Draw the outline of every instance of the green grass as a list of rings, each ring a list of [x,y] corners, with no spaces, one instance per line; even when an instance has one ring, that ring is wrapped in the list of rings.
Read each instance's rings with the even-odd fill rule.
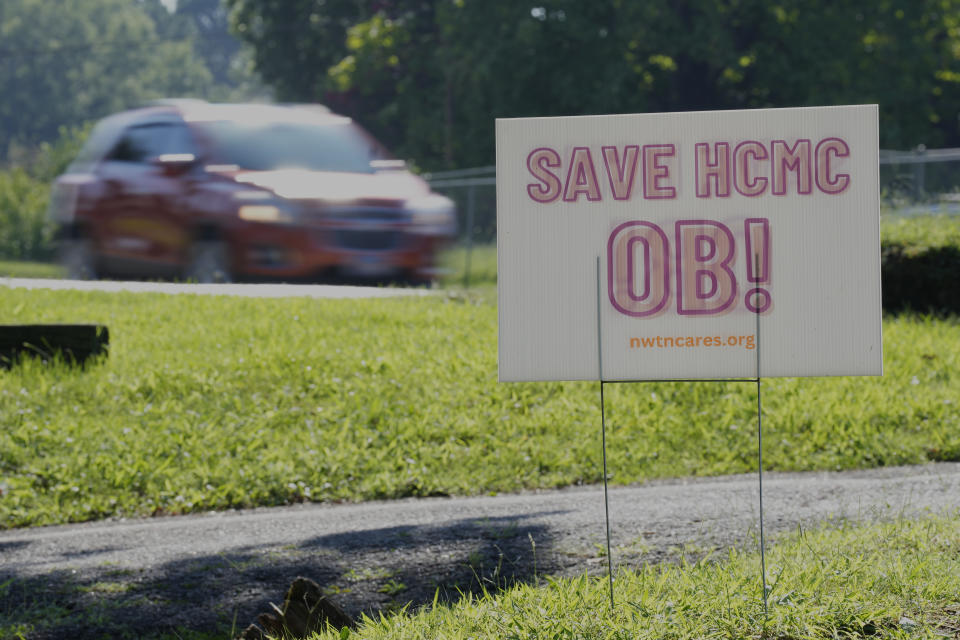
[[[501,593],[465,598],[454,605],[426,607],[422,610],[365,619],[353,634],[331,631],[316,637],[329,640],[346,637],[368,640],[443,638],[453,640],[473,638],[545,639],[641,639],[774,638],[782,640],[877,637],[907,639],[956,637],[960,626],[960,523],[956,517],[936,517],[865,526],[841,524],[808,533],[801,531],[767,551],[769,617],[763,614],[758,556],[735,550],[720,558],[707,558],[692,564],[648,566],[638,571],[621,571],[615,575],[615,608],[611,613],[607,578],[583,576],[575,579],[547,580],[545,586],[521,585]]]
[[[498,384],[496,378],[496,306],[454,294],[423,299],[357,300],[259,299],[3,289],[0,323],[53,322],[101,322],[110,326],[112,351],[106,361],[83,370],[30,361],[0,374],[0,528],[96,519],[314,501],[496,492],[598,482],[601,478],[597,383]],[[907,316],[885,319],[885,378],[775,379],[764,382],[765,464],[779,470],[836,469],[960,459],[960,412],[956,390],[960,374],[960,325],[957,320]],[[750,471],[755,464],[755,397],[751,384],[665,384],[611,385],[607,394],[609,461],[614,482],[627,483],[654,477],[721,474]]]
[[[58,265],[53,263],[4,260],[0,260],[0,277],[23,278],[63,278],[63,269]]]
[[[960,247],[960,216],[940,215],[926,215],[906,218],[889,217],[885,216],[881,218],[881,240],[884,245],[901,245],[908,248],[913,253],[919,253],[933,248],[952,247]]]
[[[466,278],[468,267],[468,252],[465,246],[460,245],[443,252],[439,259],[439,265],[445,272],[440,281],[441,285],[447,287],[463,287],[465,284],[470,287],[481,287],[495,285],[497,281],[497,253],[495,244],[479,244],[473,246],[469,253],[469,278]]]

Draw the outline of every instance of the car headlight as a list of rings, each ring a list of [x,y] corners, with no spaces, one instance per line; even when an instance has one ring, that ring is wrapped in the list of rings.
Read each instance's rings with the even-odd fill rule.
[[[455,235],[456,229],[455,204],[450,198],[437,194],[430,195],[407,202],[407,208],[411,217],[412,226],[411,232],[432,235]]]
[[[285,223],[295,222],[295,218],[287,211],[275,205],[264,204],[266,205],[243,205],[239,208],[238,213],[239,217],[244,220],[256,222]]]
[[[288,224],[297,222],[299,218],[296,206],[288,202],[274,199],[269,193],[256,191],[236,193],[235,198],[241,203],[238,209],[238,215],[240,219],[253,222]]]

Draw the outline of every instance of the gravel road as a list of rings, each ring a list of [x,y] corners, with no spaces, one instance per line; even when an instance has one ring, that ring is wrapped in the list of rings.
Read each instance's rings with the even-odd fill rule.
[[[455,599],[459,591],[496,587],[545,575],[604,574],[605,560],[598,551],[605,543],[602,487],[590,486],[562,490],[467,498],[439,498],[333,505],[311,504],[289,507],[139,520],[124,520],[0,532],[0,586],[7,582],[8,611],[27,610],[43,601],[51,610],[48,626],[28,638],[87,637],[150,637],[163,629],[179,628],[212,631],[244,627],[281,598],[290,581],[299,574],[314,579],[351,614],[429,603],[439,588],[441,597]],[[723,477],[656,481],[637,486],[611,488],[610,501],[615,564],[629,566],[693,556],[730,545],[755,546],[758,521],[758,484],[755,474]],[[876,519],[960,509],[960,462],[837,473],[768,473],[764,475],[765,530],[768,536],[831,519]]]

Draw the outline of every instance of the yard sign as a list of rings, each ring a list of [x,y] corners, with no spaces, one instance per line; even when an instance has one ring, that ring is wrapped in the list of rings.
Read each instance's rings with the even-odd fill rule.
[[[877,105],[762,110],[497,120],[497,195],[499,331],[499,373],[501,381],[705,379],[764,376],[878,375],[882,373],[879,252],[878,122]],[[758,313],[762,346],[758,369]]]

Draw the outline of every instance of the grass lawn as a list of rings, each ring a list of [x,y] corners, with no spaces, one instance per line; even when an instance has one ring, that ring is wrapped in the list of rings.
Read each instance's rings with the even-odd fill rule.
[[[733,550],[722,558],[707,558],[692,564],[649,566],[637,572],[619,571],[614,580],[616,608],[611,611],[606,577],[547,580],[545,585],[520,585],[501,593],[464,599],[454,605],[429,607],[417,612],[364,620],[356,632],[342,635],[332,630],[316,637],[329,640],[346,637],[368,640],[501,638],[548,639],[642,639],[773,638],[784,640],[879,637],[905,639],[957,637],[960,625],[960,523],[955,516],[852,527],[843,524],[810,532],[801,531],[767,551],[769,617],[763,614],[758,556]]]
[[[421,299],[359,300],[256,299],[3,289],[0,323],[53,322],[103,322],[111,329],[111,354],[104,363],[81,370],[29,361],[0,375],[0,528],[128,516],[173,513],[318,500],[358,500],[446,494],[471,494],[599,482],[601,475],[597,383],[498,384],[496,380],[496,308],[491,302],[453,294]],[[960,410],[956,390],[960,369],[960,327],[957,320],[902,315],[884,320],[886,374],[883,378],[775,379],[764,382],[765,465],[778,470],[834,469],[960,459]],[[750,384],[663,384],[611,385],[607,394],[609,461],[614,482],[626,483],[653,477],[720,474],[749,471],[755,462],[754,391]]]
[[[21,278],[63,278],[63,270],[58,264],[42,262],[30,262],[7,260],[0,260],[0,277]]]
[[[451,287],[479,287],[495,285],[497,280],[497,256],[495,243],[474,245],[469,252],[465,246],[457,246],[442,253],[438,264],[445,272],[440,281],[441,285]],[[469,278],[466,277],[469,270]]]

